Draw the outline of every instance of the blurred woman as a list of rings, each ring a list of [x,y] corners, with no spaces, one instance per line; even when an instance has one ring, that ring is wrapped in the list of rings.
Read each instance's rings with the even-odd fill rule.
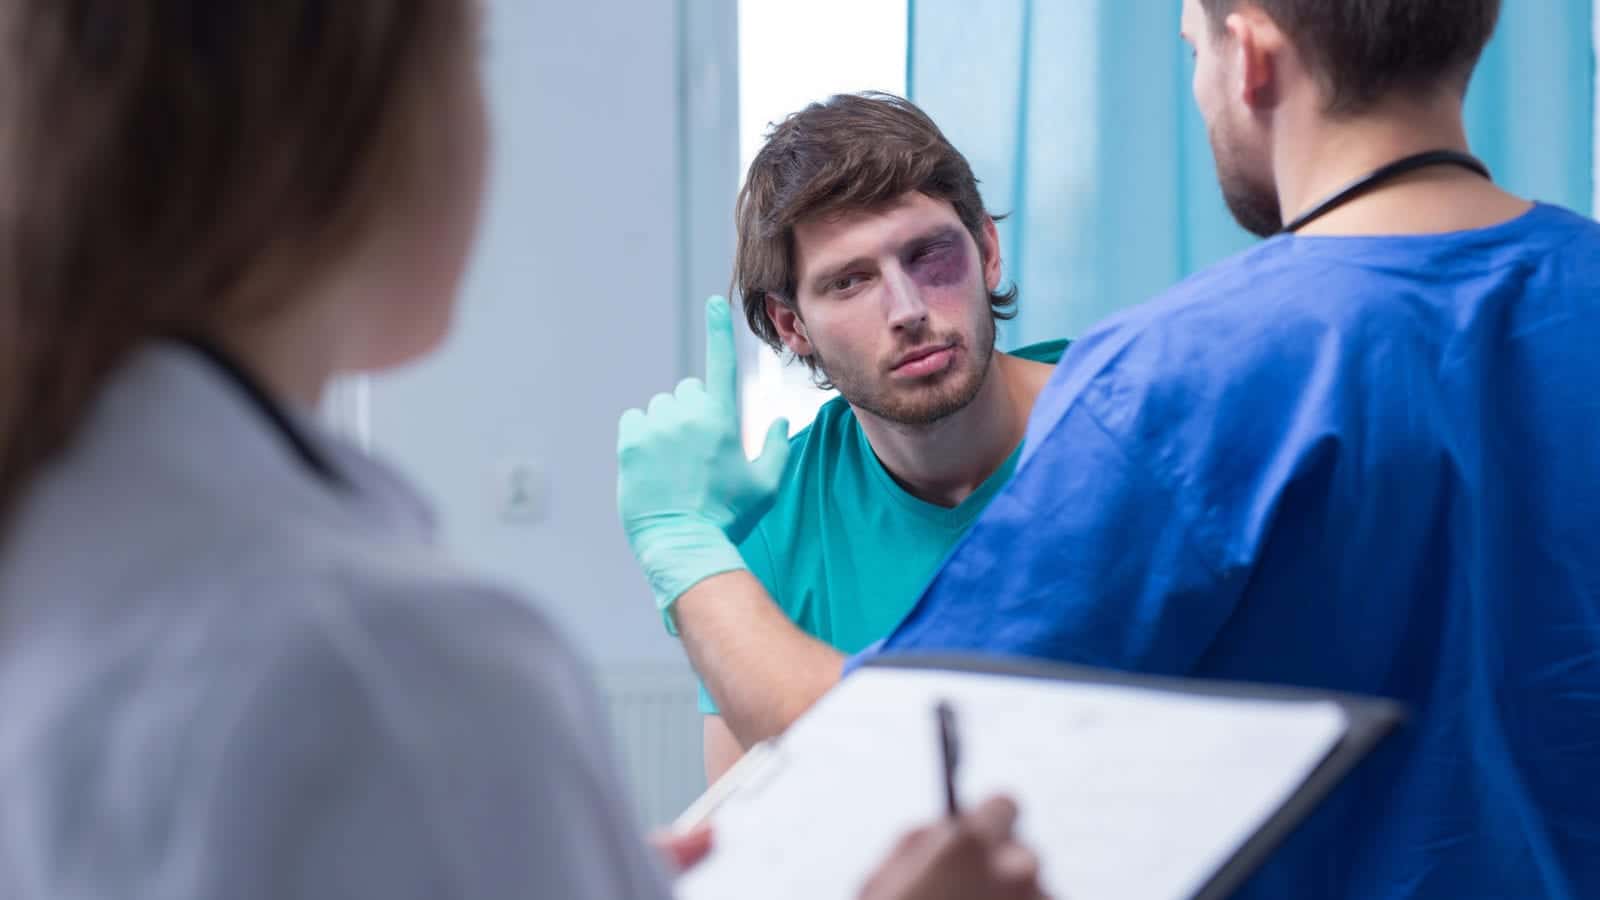
[[[0,280],[0,752],[0,896],[26,898],[663,897],[667,888],[653,853],[635,836],[599,723],[602,703],[570,649],[531,605],[458,567],[436,548],[428,508],[399,476],[317,428],[311,412],[336,373],[383,369],[425,355],[446,333],[478,219],[489,139],[475,56],[479,9],[469,0],[100,0],[10,0],[0,5]],[[925,896],[930,873],[959,867],[980,890],[1034,895],[1031,860],[1011,842],[1009,810],[991,806],[986,816],[910,842],[872,884],[884,896]]]

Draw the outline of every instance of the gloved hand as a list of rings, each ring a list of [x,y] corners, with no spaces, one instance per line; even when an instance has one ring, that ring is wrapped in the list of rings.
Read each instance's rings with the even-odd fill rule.
[[[623,527],[635,555],[644,570],[669,632],[677,634],[671,605],[694,584],[715,574],[746,568],[737,546],[773,504],[789,453],[787,420],[779,419],[769,429],[762,454],[752,462],[742,449],[735,347],[729,305],[725,299],[713,296],[706,303],[706,383],[693,378],[683,380],[672,394],[655,395],[644,412],[633,408],[623,414],[618,425],[618,504]]]

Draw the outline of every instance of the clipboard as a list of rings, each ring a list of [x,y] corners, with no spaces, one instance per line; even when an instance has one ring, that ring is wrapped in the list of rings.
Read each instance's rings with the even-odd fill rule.
[[[1108,670],[1025,659],[969,655],[914,655],[881,656],[866,663],[861,669],[901,669],[976,674],[1126,688],[1182,696],[1242,700],[1332,702],[1344,715],[1344,728],[1338,739],[1287,799],[1268,816],[1191,897],[1195,900],[1220,900],[1233,894],[1355,768],[1404,722],[1405,712],[1398,703],[1384,699],[1296,688],[1127,674]],[[675,830],[688,830],[709,820],[733,798],[745,792],[757,792],[785,768],[784,742],[782,736],[757,745],[673,823]],[[1026,809],[1028,797],[1018,797]]]
[[[1349,721],[1344,735],[1289,800],[1276,811],[1192,899],[1223,900],[1236,892],[1339,784],[1388,737],[1403,725],[1407,715],[1402,704],[1387,699],[1333,692],[1249,683],[1200,680],[1121,673],[1110,670],[1017,658],[1001,658],[956,654],[927,655],[917,654],[874,658],[862,667],[934,669],[1132,687],[1197,696],[1269,700],[1331,700],[1341,706]]]

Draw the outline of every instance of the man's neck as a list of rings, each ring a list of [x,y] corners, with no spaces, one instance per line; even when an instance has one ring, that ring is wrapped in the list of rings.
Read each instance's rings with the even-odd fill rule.
[[[1302,110],[1297,121],[1284,121],[1274,154],[1281,212],[1288,222],[1347,184],[1399,159],[1431,150],[1469,150],[1458,100],[1431,100],[1395,99],[1357,117],[1329,118],[1316,111]],[[1454,166],[1433,166],[1406,174],[1319,217],[1297,233],[1305,235],[1390,235],[1439,233],[1487,227],[1522,215],[1530,205],[1469,170]]]
[[[946,507],[958,506],[1004,463],[1022,441],[1033,402],[1049,377],[1051,367],[996,352],[984,384],[973,401],[960,411],[930,426],[909,426],[890,422],[857,408],[856,415],[878,459],[907,492],[927,502]]]

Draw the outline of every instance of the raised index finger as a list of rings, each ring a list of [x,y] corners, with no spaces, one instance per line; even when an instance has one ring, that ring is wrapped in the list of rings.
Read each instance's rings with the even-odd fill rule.
[[[709,396],[724,408],[735,412],[738,408],[738,381],[736,353],[729,303],[722,296],[712,296],[706,302],[706,386]]]

